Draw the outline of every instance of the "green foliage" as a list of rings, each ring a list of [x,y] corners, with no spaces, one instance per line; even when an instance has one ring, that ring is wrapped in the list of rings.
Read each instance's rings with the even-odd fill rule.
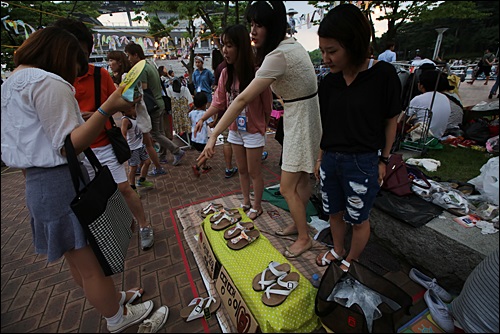
[[[311,62],[315,65],[320,65],[322,61],[322,57],[321,52],[319,49],[317,49],[308,53],[311,59]]]
[[[57,2],[51,1],[7,1],[8,7],[1,7],[1,18],[7,17],[7,20],[15,21],[20,20],[25,23],[36,29],[47,26],[60,18],[72,17],[89,23],[90,28],[94,25],[89,22],[100,15],[97,10],[100,5],[100,1],[61,1]],[[6,30],[2,23],[1,37],[2,45],[1,43],[2,64],[6,64],[6,69],[11,71],[14,67],[13,60],[14,51],[23,43],[26,38],[24,28],[18,27],[17,34],[11,26]],[[28,28],[29,33],[33,32]]]

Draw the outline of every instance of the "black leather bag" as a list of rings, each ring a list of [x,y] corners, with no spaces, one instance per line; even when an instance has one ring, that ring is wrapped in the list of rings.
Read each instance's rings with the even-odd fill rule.
[[[352,279],[375,292],[381,296],[382,302],[377,307],[381,314],[380,318],[373,320],[371,333],[397,333],[397,326],[403,325],[402,320],[404,317],[410,314],[409,310],[412,305],[412,300],[411,296],[395,284],[384,277],[376,273],[367,267],[354,260],[350,264],[348,272],[344,272],[333,260],[322,277],[315,301],[315,312],[318,316],[323,326],[327,328],[327,332],[342,333],[364,333],[369,332],[369,327],[363,311],[356,302],[349,307],[344,306],[329,298],[336,285],[348,278]]]
[[[89,243],[105,275],[107,276],[124,271],[124,263],[132,234],[131,226],[134,218],[120,191],[108,167],[101,165],[91,148],[87,148],[84,152],[95,171],[95,177],[80,190],[80,180],[84,181],[81,165],[77,159],[70,135],[67,135],[65,142],[66,154],[70,171],[76,194],[70,205],[72,210],[78,218]]]
[[[143,90],[143,99],[146,106],[147,110],[150,115],[160,109],[160,106],[158,105],[156,100],[150,88],[148,88]]]
[[[106,130],[106,133],[119,163],[122,164],[131,158],[131,151],[127,141],[122,134],[121,129],[117,127],[112,117],[110,117],[111,122],[112,126],[110,130]]]

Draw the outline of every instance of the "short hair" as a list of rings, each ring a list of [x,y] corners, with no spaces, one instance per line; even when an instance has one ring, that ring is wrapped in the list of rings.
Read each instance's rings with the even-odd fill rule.
[[[393,41],[387,41],[386,44],[386,50],[387,50],[395,46],[395,42]]]
[[[85,74],[88,70],[88,60],[76,37],[64,29],[52,26],[36,31],[27,39],[23,43],[14,54],[14,63],[16,67],[22,65],[29,65],[56,74],[72,85],[77,77]],[[77,64],[80,66],[79,73],[76,73],[75,68]]]
[[[435,90],[439,92],[448,90],[452,89],[448,81],[446,74],[438,70],[428,70],[421,73],[419,77],[419,83],[424,87],[427,92],[431,91],[435,91]],[[437,83],[437,88],[436,86]]]
[[[203,92],[198,92],[194,95],[193,100],[194,106],[197,108],[201,108],[208,103],[208,100],[206,94]]]
[[[168,75],[172,76],[174,73],[174,71],[173,70],[169,70],[168,73]]]
[[[129,72],[131,68],[131,65],[125,53],[121,51],[109,51],[107,55],[107,60],[114,60],[120,63],[119,76],[119,78],[117,78],[121,83],[121,76],[125,73]]]
[[[94,42],[93,41],[93,37],[92,33],[89,29],[83,22],[79,21],[69,18],[61,18],[54,22],[52,25],[66,30],[73,34],[80,42],[84,42],[87,46],[88,52],[89,56],[92,52]]]
[[[331,9],[320,23],[318,30],[318,36],[322,38],[331,38],[337,40],[345,50],[349,58],[352,65],[359,66],[366,60],[369,48],[371,35],[371,28],[367,18],[357,6],[350,4],[341,4]]]
[[[248,7],[245,15],[248,23],[254,22],[266,28],[266,37],[262,47],[256,50],[256,61],[257,65],[261,65],[266,55],[278,47],[278,46],[285,38],[288,24],[287,21],[286,9],[283,1],[252,1]]]
[[[141,46],[133,42],[131,42],[125,46],[125,52],[132,55],[136,55],[141,59],[145,59],[145,57],[143,49]]]

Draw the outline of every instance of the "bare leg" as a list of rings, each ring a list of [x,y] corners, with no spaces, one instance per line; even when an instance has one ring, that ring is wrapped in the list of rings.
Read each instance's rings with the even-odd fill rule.
[[[160,164],[158,155],[154,148],[152,138],[150,134],[151,133],[144,133],[143,136],[143,142],[146,146],[146,150],[152,162],[155,166],[157,169],[161,169],[161,165]]]
[[[303,175],[301,175],[297,185],[298,193],[300,197],[304,207],[304,209],[307,208],[307,205],[309,201],[311,195],[311,191],[310,184],[308,178],[308,174],[306,173],[300,173]],[[283,228],[283,233],[288,234],[296,234],[297,232],[297,227],[295,223],[288,226],[284,229]],[[280,191],[281,193],[281,188]]]
[[[231,152],[234,153],[237,166],[238,166],[240,184],[242,192],[244,198],[243,203],[245,205],[251,205],[250,196],[250,176],[248,170],[247,162],[246,149],[241,145],[230,144],[231,146]],[[224,147],[225,150],[225,144]]]
[[[232,161],[232,157],[233,151],[230,143],[225,143],[224,142],[223,147],[224,158],[226,166],[227,169],[231,169],[233,168]]]
[[[86,297],[101,315],[108,318],[114,316],[118,311],[120,307],[117,298],[118,293],[115,288],[113,280],[111,276],[105,277],[101,268],[90,246],[81,249],[68,251],[64,255],[74,279],[78,284],[82,286]]]
[[[264,184],[262,172],[262,157],[263,147],[256,148],[246,149],[246,156],[248,171],[250,178],[252,182],[254,193],[254,203],[252,208],[260,212],[262,211],[262,206],[261,202],[264,189]]]
[[[370,234],[370,224],[368,219],[359,224],[354,224],[353,227],[352,241],[349,253],[346,258],[346,261],[350,263],[352,259],[358,260],[367,244],[369,240]],[[347,269],[344,265],[340,266],[345,270]]]
[[[140,227],[147,227],[148,223],[146,222],[144,210],[140,199],[128,183],[129,182],[123,182],[118,184],[118,188],[122,194],[129,208],[136,219]]]
[[[306,217],[306,208],[301,197],[298,192],[299,188],[300,180],[303,174],[307,175],[307,173],[301,172],[294,173],[282,171],[282,175],[280,189],[281,193],[284,197],[287,203],[298,233],[298,239],[287,249],[292,253],[296,254],[300,253],[305,249],[310,246],[312,241],[309,235]]]

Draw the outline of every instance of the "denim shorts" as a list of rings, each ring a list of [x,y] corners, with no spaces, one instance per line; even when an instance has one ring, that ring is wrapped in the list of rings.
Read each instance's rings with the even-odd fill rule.
[[[324,152],[320,170],[321,188],[323,207],[326,214],[333,215],[340,212],[344,212],[344,219],[347,223],[354,224],[360,224],[368,219],[372,207],[380,187],[378,183],[378,165],[379,161],[377,152],[371,153],[352,153]]]

